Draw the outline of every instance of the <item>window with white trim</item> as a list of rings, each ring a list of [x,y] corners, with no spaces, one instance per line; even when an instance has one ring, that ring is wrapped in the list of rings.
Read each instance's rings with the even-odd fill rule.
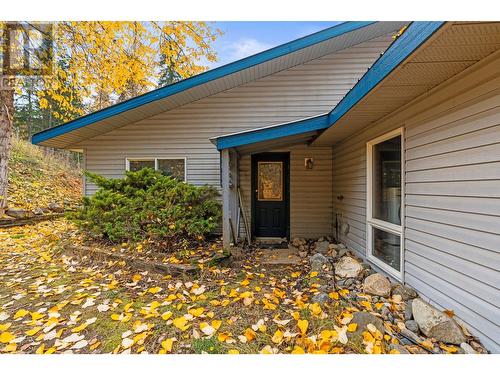
[[[402,239],[403,179],[403,155],[402,150],[403,136],[402,127],[375,139],[367,143],[367,258],[395,277],[401,280],[402,272]]]
[[[178,179],[182,181],[186,181],[187,173],[186,158],[126,158],[126,171],[136,171],[140,170],[144,168],[151,168],[161,172],[165,175],[173,177]]]

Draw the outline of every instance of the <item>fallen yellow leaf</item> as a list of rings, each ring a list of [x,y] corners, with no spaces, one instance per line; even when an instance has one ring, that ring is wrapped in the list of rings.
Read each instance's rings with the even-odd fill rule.
[[[0,343],[8,344],[9,343],[14,339],[15,339],[15,336],[9,332],[7,331],[0,333]]]
[[[306,332],[308,328],[309,322],[306,320],[301,320],[299,319],[297,323],[297,325],[302,335],[304,335]]]

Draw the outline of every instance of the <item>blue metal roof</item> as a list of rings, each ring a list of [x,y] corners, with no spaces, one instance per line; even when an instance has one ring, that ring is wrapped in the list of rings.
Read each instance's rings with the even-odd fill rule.
[[[265,62],[291,53],[352,31],[374,24],[376,22],[370,21],[356,21],[354,22],[346,22],[301,38],[292,41],[240,60],[225,65],[161,88],[152,91],[142,95],[92,113],[74,120],[52,128],[47,129],[32,136],[32,144],[38,144],[47,140],[111,117],[154,101],[162,99],[197,86],[223,77]]]
[[[293,122],[255,130],[214,138],[218,150],[244,145],[256,143],[283,137],[296,135],[308,132],[322,130],[329,127],[328,114],[317,116]]]
[[[243,133],[218,137],[214,140],[219,150],[231,147],[235,147],[297,134],[308,132],[312,130],[323,130],[332,126],[385,78],[389,74],[407,58],[444,24],[444,22],[412,22],[404,32],[389,47],[338,104],[326,115],[310,119],[297,121],[266,129],[254,130]]]

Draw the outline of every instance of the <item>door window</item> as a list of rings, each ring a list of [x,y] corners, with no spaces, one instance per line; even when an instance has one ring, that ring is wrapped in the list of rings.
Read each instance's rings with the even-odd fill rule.
[[[283,162],[258,162],[258,201],[283,201]]]

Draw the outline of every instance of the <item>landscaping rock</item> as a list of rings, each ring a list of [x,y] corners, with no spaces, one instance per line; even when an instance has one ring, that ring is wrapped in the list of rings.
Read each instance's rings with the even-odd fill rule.
[[[336,263],[335,268],[335,275],[346,278],[350,278],[354,277],[355,278],[359,276],[363,269],[360,263],[355,259],[351,257],[345,256]]]
[[[412,288],[409,286],[398,283],[393,286],[391,294],[394,295],[401,295],[402,299],[405,301],[416,298],[418,297],[418,293]]]
[[[314,248],[314,252],[319,253],[323,255],[327,255],[329,250],[329,242],[327,241],[317,241],[315,244]]]
[[[342,279],[338,280],[337,285],[347,289],[351,289],[356,283],[356,279],[354,278],[345,278],[347,279]]]
[[[323,293],[319,293],[313,296],[311,300],[314,303],[318,303],[322,304],[327,303],[331,301],[331,298],[326,293],[322,292]]]
[[[328,252],[330,256],[334,258],[337,257],[337,252],[333,244],[330,244],[328,247]]]
[[[53,212],[61,213],[65,211],[64,209],[65,208],[59,205],[59,204],[55,202],[52,202],[48,205],[48,209]]]
[[[478,354],[468,343],[464,342],[460,344],[460,346],[464,351],[467,354]]]
[[[325,267],[327,271],[331,271],[331,266],[329,260],[323,255],[319,253],[317,253],[312,256],[309,259],[311,270],[320,273],[325,272]]]
[[[308,252],[306,251],[299,251],[299,253],[298,253],[301,258],[306,258],[308,256]]]
[[[379,318],[375,316],[368,312],[354,312],[353,318],[350,323],[355,323],[359,326],[356,332],[361,332],[365,330],[368,324],[373,324],[381,333],[385,333],[385,329],[383,321]]]
[[[406,328],[402,328],[400,332],[402,336],[409,340],[409,341],[413,343],[414,342],[420,343],[422,340],[417,334],[413,332]],[[411,341],[412,340],[414,341]]]
[[[44,210],[41,208],[35,208],[33,211],[34,215],[42,215],[44,214]]]
[[[411,331],[418,334],[419,330],[418,324],[413,320],[407,320],[405,323],[406,328]]]
[[[391,284],[389,280],[383,275],[379,273],[374,274],[369,276],[364,280],[363,289],[364,292],[369,294],[388,297],[391,291]]]
[[[27,218],[33,216],[33,214],[29,211],[23,209],[17,208],[8,208],[5,213],[9,216],[18,219],[22,219]]]
[[[341,258],[345,256],[345,255],[349,253],[349,250],[347,248],[343,247],[341,247],[338,251],[338,257]]]
[[[401,354],[410,354],[410,352],[402,345],[396,344],[392,344],[389,346],[389,350],[396,350]]]
[[[391,314],[390,309],[386,306],[385,305],[383,306],[382,307],[380,311],[383,316],[387,316],[387,317]]]
[[[405,308],[405,310],[404,317],[405,315],[405,320],[411,320],[413,316],[412,308],[412,304],[409,300]]]
[[[420,329],[426,336],[434,338],[439,341],[458,345],[466,341],[466,339],[459,325],[451,318],[449,316],[433,307],[419,298],[415,298],[412,302],[412,306],[413,316]]]

